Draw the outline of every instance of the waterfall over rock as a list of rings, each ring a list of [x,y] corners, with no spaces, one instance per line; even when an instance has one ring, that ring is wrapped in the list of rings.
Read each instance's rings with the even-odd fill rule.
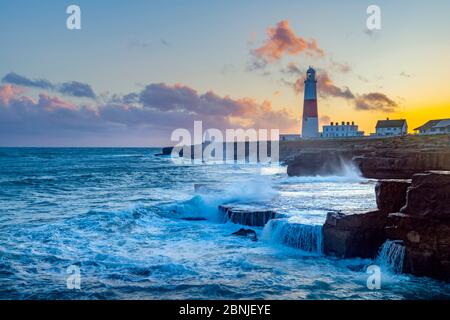
[[[300,249],[304,251],[321,254],[323,251],[323,246],[322,225],[308,225],[296,222],[289,221],[289,219],[273,219],[268,222],[263,231],[263,238],[270,241],[283,244]]]
[[[268,221],[275,218],[283,216],[272,210],[248,205],[219,205],[219,212],[222,216],[224,222],[230,222],[243,225],[250,226],[254,226],[261,227],[265,226]]]
[[[383,244],[381,248],[378,256],[376,260],[381,266],[384,266],[391,270],[395,273],[402,273],[405,253],[405,247],[402,241],[395,240],[397,241],[388,240]]]

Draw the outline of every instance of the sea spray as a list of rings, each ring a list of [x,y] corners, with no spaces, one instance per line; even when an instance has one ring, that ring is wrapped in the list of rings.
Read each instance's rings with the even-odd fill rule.
[[[219,205],[226,204],[242,204],[270,202],[278,193],[272,186],[272,182],[270,178],[266,176],[258,176],[244,181],[237,181],[227,184],[222,184],[218,183],[214,188],[205,188],[196,195],[188,200],[175,205],[170,209],[174,214],[184,216],[199,216],[219,222],[223,222],[223,216],[218,211]]]
[[[386,268],[391,271],[395,273],[402,273],[403,269],[404,260],[405,252],[405,247],[402,241],[397,241],[387,240],[382,246],[378,255],[376,262],[381,266]]]
[[[296,176],[281,178],[278,182],[282,184],[297,183],[322,183],[326,182],[333,183],[337,182],[346,183],[355,183],[365,181],[358,167],[356,167],[353,163],[345,161],[341,159],[340,161],[339,168],[334,171],[333,174],[326,175],[306,176]]]
[[[322,225],[311,225],[294,222],[289,219],[275,219],[269,221],[264,228],[263,233],[263,239],[272,242],[284,244],[288,246],[294,247],[302,250],[308,252],[320,254],[323,252],[323,246]]]

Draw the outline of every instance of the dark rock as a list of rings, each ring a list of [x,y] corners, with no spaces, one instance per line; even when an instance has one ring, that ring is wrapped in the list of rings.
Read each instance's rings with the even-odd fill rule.
[[[385,212],[390,213],[399,212],[402,207],[406,204],[406,193],[408,188],[412,183],[408,180],[381,180],[376,184],[375,189],[377,206],[379,210]]]
[[[329,213],[323,228],[324,254],[333,254],[340,257],[362,257],[373,258],[383,243],[394,244],[396,248],[401,242],[401,249],[402,258],[396,261],[403,265],[395,266],[403,272],[421,276],[428,276],[450,282],[450,172],[428,172],[412,176],[411,186],[407,189],[406,204],[399,212],[388,214],[393,209],[398,209],[401,204],[401,197],[391,193],[403,193],[405,185],[388,182],[381,182],[377,188],[377,202],[381,210],[359,215],[351,215],[347,216],[337,213]]]
[[[428,276],[450,282],[450,172],[428,172],[414,175],[412,179],[412,185],[408,188],[406,205],[402,208],[401,213],[394,213],[389,215],[386,231],[387,237],[394,240],[402,240],[405,246],[405,252],[403,272],[409,273],[420,276]]]
[[[345,215],[341,213],[328,213],[326,221],[323,227],[323,232],[324,254],[333,255],[344,258],[358,257],[365,258],[374,258],[378,251],[379,247],[383,244],[386,239],[385,226],[387,222],[387,214],[381,211],[375,211],[364,214]]]
[[[287,172],[289,176],[304,176],[327,175],[337,174],[344,171],[343,170],[346,164],[351,162],[351,153],[345,152],[328,151],[324,150],[319,150],[317,151],[305,151],[296,156],[293,161],[289,162],[288,165]]]
[[[435,151],[431,152],[427,150],[406,151],[400,151],[396,152],[394,148],[389,152],[377,152],[370,154],[366,154],[359,156],[353,158],[353,162],[357,165],[364,177],[379,179],[409,179],[415,174],[430,170],[450,170],[450,147],[446,151],[438,152]]]
[[[433,171],[425,173],[413,175],[412,184],[407,193],[406,206],[402,210],[402,212],[413,216],[426,217],[444,220],[450,220],[450,171]]]
[[[207,157],[211,155],[216,156],[216,151],[221,149],[222,159],[215,159],[218,160],[243,160],[251,162],[258,160],[263,162],[267,161],[266,156],[270,158],[271,154],[272,141],[259,141],[250,143],[249,141],[243,142],[228,142],[224,143],[220,142],[205,142],[198,144],[185,147],[187,152],[184,154],[184,147],[177,147],[177,150],[173,147],[168,147],[162,148],[162,152],[156,156],[167,156],[172,155],[172,153],[176,154],[180,157],[188,158],[203,161],[208,161],[208,159],[202,157],[205,155]],[[262,155],[264,159],[260,158]]]
[[[164,147],[163,149],[162,147],[161,153],[155,154],[155,156],[169,156],[171,155],[174,148],[172,147]]]
[[[250,238],[252,241],[256,241],[258,240],[256,232],[254,230],[241,228],[237,231],[231,234],[237,236],[246,237]]]
[[[305,175],[315,175],[334,174],[339,171],[340,162],[348,163],[353,162],[359,169],[364,177],[378,179],[410,179],[412,175],[430,170],[450,170],[450,135],[425,136],[421,135],[410,135],[399,137],[369,137],[334,139],[302,139],[298,141],[280,141],[280,160],[288,166],[287,173],[292,176]]]
[[[403,268],[403,272],[413,274],[419,276],[427,276],[447,281],[450,281],[450,222],[445,222],[433,219],[417,216],[408,215],[399,213],[389,215],[389,222],[386,231],[388,239],[399,239],[403,241],[406,247]]]
[[[206,218],[202,217],[185,217],[181,218],[181,220],[190,221],[203,221],[207,220]]]
[[[262,227],[270,220],[275,218],[279,218],[284,217],[272,210],[257,207],[253,206],[243,205],[219,205],[219,211],[223,216],[225,222],[229,221],[234,223],[243,225],[252,226]]]
[[[357,165],[363,176],[367,178],[382,179],[406,179],[411,177],[415,172],[407,169],[406,162],[407,160],[403,158],[386,157],[374,156],[360,156],[353,158],[353,162]]]

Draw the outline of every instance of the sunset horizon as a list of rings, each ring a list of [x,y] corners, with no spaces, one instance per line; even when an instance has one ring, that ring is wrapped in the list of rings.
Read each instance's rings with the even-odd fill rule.
[[[46,315],[53,304],[85,314],[83,304],[129,315],[134,311],[176,319],[287,319],[282,313],[297,314],[326,310],[346,314],[362,302],[366,309],[386,313],[385,305],[423,308],[422,301],[450,302],[450,1],[332,0],[0,0],[0,301],[17,311],[43,307]],[[23,309],[19,304],[40,299]],[[129,307],[115,301],[133,301]],[[107,301],[98,305],[89,300]]]
[[[125,8],[120,4],[104,8],[98,3],[79,1],[84,13],[81,30],[69,30],[65,28],[64,2],[54,6],[52,1],[44,1],[31,12],[25,2],[5,3],[0,13],[2,30],[15,30],[2,36],[4,46],[0,56],[0,120],[1,146],[171,146],[170,133],[177,128],[192,128],[194,120],[203,121],[205,128],[277,128],[284,134],[297,134],[301,132],[303,92],[302,82],[307,68],[312,65],[317,69],[319,128],[331,122],[354,121],[366,135],[374,133],[377,121],[388,118],[408,120],[409,133],[429,120],[450,118],[450,95],[446,82],[450,81],[450,43],[445,37],[445,27],[450,27],[449,19],[438,19],[450,6],[444,2],[432,7],[416,2],[405,4],[380,1],[384,9],[382,29],[369,32],[365,29],[367,5],[356,0],[344,6],[331,2],[324,2],[316,6],[301,2],[264,12],[270,2],[263,3],[249,2],[241,4],[239,11],[241,16],[225,27],[222,20],[238,13],[236,6],[218,1],[211,3],[200,1],[188,4],[177,1],[171,4],[137,2]],[[215,20],[210,14],[194,14],[197,8],[213,13],[220,9],[221,15]],[[251,22],[243,17],[252,16],[258,6],[263,13]],[[133,15],[134,20],[123,23],[118,14]],[[428,15],[434,15],[431,24]]]

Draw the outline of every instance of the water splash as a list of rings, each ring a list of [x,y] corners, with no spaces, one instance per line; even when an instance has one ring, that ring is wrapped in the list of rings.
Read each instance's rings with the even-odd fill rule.
[[[387,240],[382,246],[376,260],[379,265],[397,274],[402,273],[403,269],[405,253],[405,247],[402,241],[397,240],[391,241],[393,240]]]
[[[317,183],[322,183],[327,182],[331,183],[338,182],[346,182],[350,183],[354,182],[356,183],[361,182],[366,180],[362,175],[358,167],[355,166],[352,162],[348,162],[341,160],[339,167],[333,174],[328,175],[306,176],[299,176],[287,177],[279,180],[280,183]]]
[[[267,202],[273,199],[278,193],[272,186],[270,178],[263,176],[241,181],[237,181],[226,185],[218,183],[219,190],[213,189],[209,191],[202,192],[194,197],[175,206],[172,211],[183,216],[186,215],[193,216],[191,215],[199,216],[221,222],[223,216],[219,214],[218,209],[219,205],[226,204],[256,204],[262,202]]]
[[[309,225],[291,221],[290,219],[275,219],[269,221],[264,228],[262,238],[271,242],[279,243],[300,249],[304,251],[319,254],[323,253],[323,244],[322,225]]]

